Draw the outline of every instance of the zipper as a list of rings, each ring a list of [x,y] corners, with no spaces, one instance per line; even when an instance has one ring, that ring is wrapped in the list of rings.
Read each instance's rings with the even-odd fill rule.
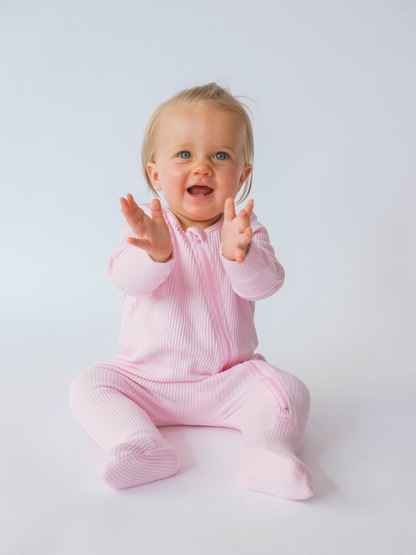
[[[201,238],[196,234],[192,232],[189,232],[195,243],[197,248],[207,288],[208,294],[214,314],[214,316],[222,343],[224,356],[223,365],[223,369],[227,368],[231,358],[231,349],[227,337],[227,333],[224,324],[214,284],[214,280],[212,270],[204,247]]]
[[[282,414],[286,415],[290,415],[290,408],[285,393],[279,385],[262,371],[259,367],[250,361],[247,361],[242,364],[250,369],[260,380],[264,381],[269,388],[274,394],[277,399],[282,411]]]

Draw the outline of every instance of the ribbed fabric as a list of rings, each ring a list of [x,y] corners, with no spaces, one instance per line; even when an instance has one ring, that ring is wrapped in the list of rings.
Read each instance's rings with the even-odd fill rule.
[[[166,208],[164,212],[173,240],[173,258],[167,263],[156,263],[143,251],[130,245],[125,239],[134,234],[125,223],[118,244],[108,266],[110,280],[124,292],[125,304],[120,339],[121,354],[107,361],[95,364],[80,374],[71,385],[70,405],[87,430],[108,451],[99,474],[110,486],[117,488],[131,487],[170,476],[178,470],[179,462],[176,452],[159,433],[157,426],[179,425],[223,426],[237,428],[243,432],[244,442],[237,468],[237,480],[246,488],[290,499],[306,499],[313,494],[312,478],[307,468],[296,456],[301,443],[309,412],[309,391],[300,380],[268,364],[261,355],[253,353],[258,343],[253,321],[254,300],[267,297],[279,289],[284,279],[283,269],[275,258],[265,228],[252,216],[253,240],[246,260],[240,265],[225,259],[221,254],[222,220],[204,231],[194,228],[183,231],[174,215]],[[143,205],[143,209],[150,213],[149,205]]]
[[[176,473],[179,467],[179,460],[174,448],[164,441],[162,437],[148,438],[145,436],[135,437],[126,442],[119,443],[109,451],[98,474],[109,486],[120,489],[141,485],[147,483],[171,476]]]
[[[154,381],[193,381],[215,374],[253,357],[258,344],[254,321],[254,301],[270,296],[283,285],[285,271],[276,259],[265,228],[252,216],[253,241],[243,265],[226,260],[221,253],[223,218],[205,230],[190,227],[184,232],[178,220],[168,209],[164,209],[164,216],[170,230],[173,244],[173,257],[166,263],[155,263],[144,251],[129,244],[126,238],[135,236],[127,222],[123,225],[118,243],[108,265],[108,274],[111,282],[124,293],[125,305],[120,334],[120,355],[112,359],[113,364]],[[150,215],[150,205],[141,205],[142,209]]]

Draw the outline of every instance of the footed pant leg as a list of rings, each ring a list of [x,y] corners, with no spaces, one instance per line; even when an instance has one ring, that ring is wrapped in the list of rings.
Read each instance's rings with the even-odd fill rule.
[[[313,495],[313,479],[308,469],[297,456],[302,440],[310,408],[310,394],[301,380],[268,364],[261,360],[254,360],[243,364],[244,368],[249,372],[255,383],[248,390],[246,401],[238,412],[238,426],[244,434],[244,444],[238,463],[237,478],[241,485],[246,488],[288,499],[307,499]]]
[[[71,385],[69,402],[72,409],[85,428],[99,444],[108,451],[99,472],[99,476],[110,486],[118,489],[131,487],[168,477],[176,473],[179,467],[179,461],[175,450],[162,436],[145,410],[141,407],[140,386],[116,370],[97,363],[81,373]]]

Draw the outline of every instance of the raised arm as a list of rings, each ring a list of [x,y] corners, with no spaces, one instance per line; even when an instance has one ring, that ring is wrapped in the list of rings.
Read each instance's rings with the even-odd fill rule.
[[[150,295],[161,283],[166,280],[172,269],[173,262],[172,253],[172,244],[169,229],[164,219],[159,200],[155,199],[152,202],[150,215],[137,205],[130,194],[125,198],[120,199],[122,212],[126,220],[122,228],[119,241],[108,264],[107,271],[110,281],[125,294],[132,296]]]
[[[145,251],[154,261],[164,263],[170,259],[172,252],[172,244],[169,229],[164,219],[160,201],[157,199],[153,199],[151,205],[151,218],[136,204],[132,195],[128,194],[126,199],[122,197],[120,200],[121,205],[121,209],[126,221],[137,237],[129,237],[127,240],[130,244]]]
[[[250,218],[252,213],[254,202],[253,200],[249,200],[245,208],[236,215],[233,198],[228,198],[225,202],[223,230],[223,236],[222,253],[225,258],[230,261],[235,261],[240,264],[244,261],[248,251],[249,246],[253,236],[253,232],[250,226]]]
[[[223,243],[221,247],[221,259],[235,292],[243,298],[254,301],[269,297],[282,287],[285,275],[284,270],[276,258],[266,228],[258,222],[253,210],[253,201],[249,201],[244,209],[240,211],[238,215],[235,214],[233,199],[227,199],[224,216],[223,233]]]

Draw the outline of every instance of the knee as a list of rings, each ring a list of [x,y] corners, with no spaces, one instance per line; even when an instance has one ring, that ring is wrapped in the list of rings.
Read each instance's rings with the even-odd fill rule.
[[[305,383],[301,379],[294,375],[287,372],[281,370],[283,376],[288,389],[292,390],[297,391],[299,395],[305,396],[309,396],[309,391]]]
[[[297,377],[276,367],[271,365],[265,361],[256,360],[256,364],[262,367],[266,375],[277,381],[279,383],[284,387],[291,403],[293,407],[302,407],[302,409],[305,413],[309,413],[310,405],[310,394],[306,385]]]
[[[93,365],[77,375],[70,385],[69,394],[69,405],[74,411],[81,404],[88,402],[89,393],[98,385],[97,366]]]
[[[82,396],[82,392],[84,391],[84,384],[83,371],[81,374],[77,375],[70,385],[69,394],[69,399],[68,399],[70,407],[74,410],[78,404]]]
[[[291,378],[292,378],[292,382],[291,386],[293,390],[294,390],[297,397],[301,398],[306,402],[310,403],[310,394],[309,390],[305,384],[301,379],[297,377],[292,375]]]
[[[281,371],[284,379],[285,385],[292,403],[292,404],[303,418],[307,418],[310,411],[310,407],[311,399],[309,390],[303,381],[297,377],[293,375],[283,371]]]

